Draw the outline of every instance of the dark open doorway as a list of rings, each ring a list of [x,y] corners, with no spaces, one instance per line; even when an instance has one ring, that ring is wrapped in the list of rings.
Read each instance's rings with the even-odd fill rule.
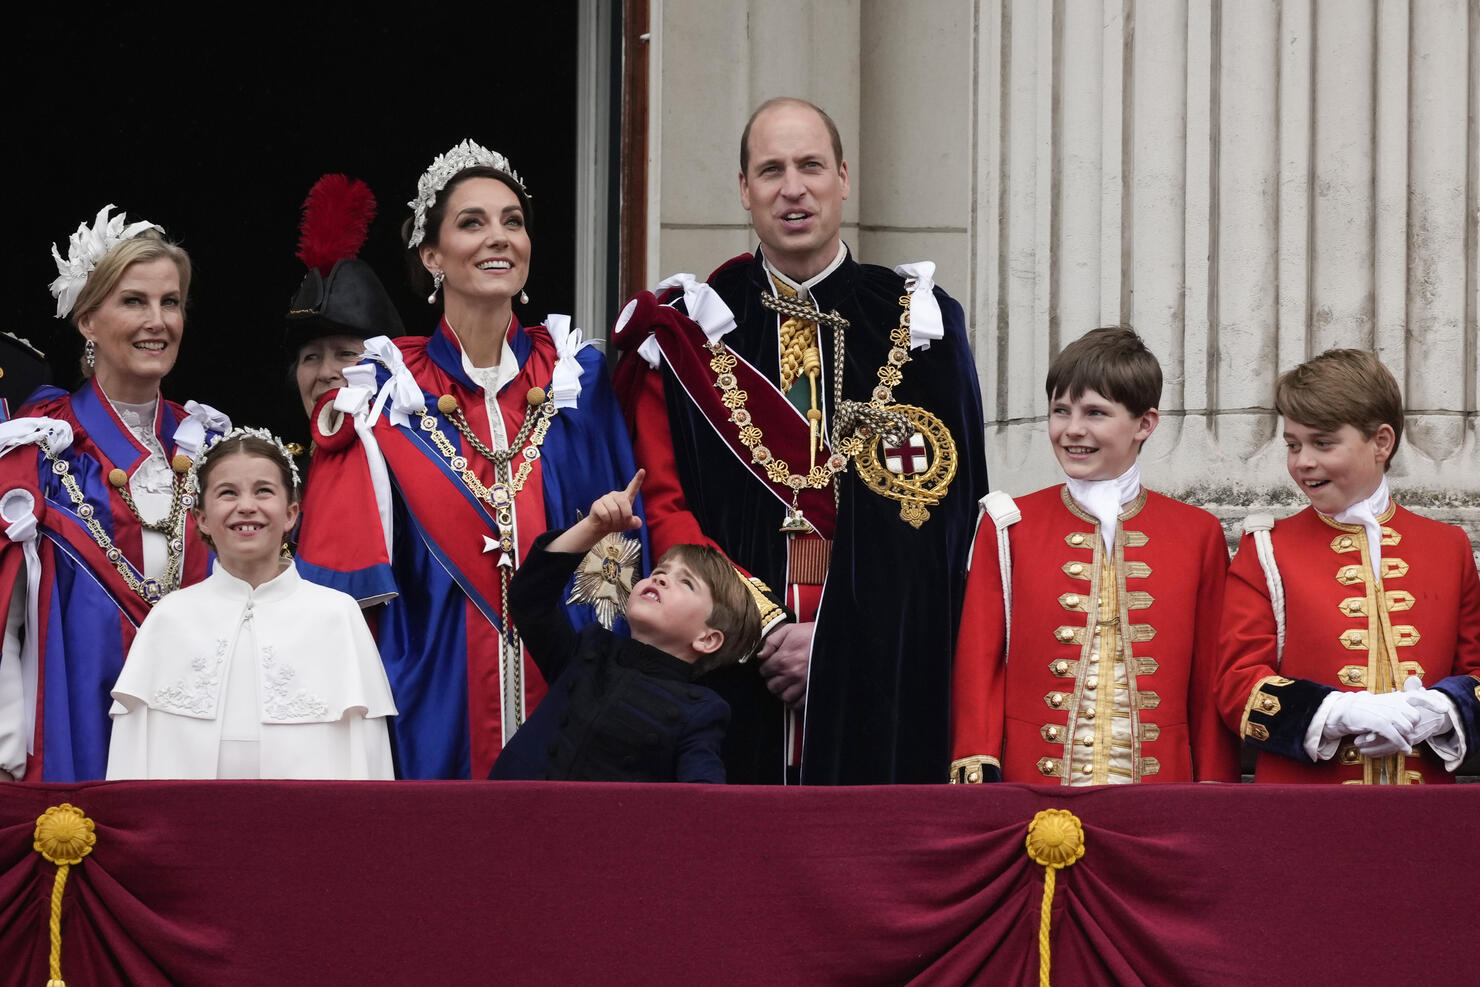
[[[540,4],[471,6],[403,5],[382,16],[361,5],[336,11],[305,3],[294,8],[197,6],[180,21],[135,5],[85,14],[23,7],[15,13],[4,76],[11,208],[17,215],[4,274],[8,329],[47,351],[58,384],[75,385],[80,342],[70,324],[57,320],[47,286],[56,274],[48,251],[107,203],[160,224],[189,250],[196,268],[181,357],[163,390],[173,400],[193,398],[218,406],[240,424],[265,425],[290,438],[304,437],[303,415],[287,385],[281,320],[304,269],[295,256],[300,203],[322,173],[340,171],[365,180],[376,193],[379,210],[362,255],[382,275],[410,332],[430,332],[429,309],[406,285],[398,233],[418,176],[435,155],[467,136],[507,155],[534,195],[532,275],[521,317],[536,320],[573,307],[577,0],[554,0]]]

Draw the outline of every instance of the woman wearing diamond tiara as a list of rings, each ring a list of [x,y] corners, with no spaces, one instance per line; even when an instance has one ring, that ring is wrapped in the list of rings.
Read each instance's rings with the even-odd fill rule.
[[[529,194],[505,157],[466,140],[436,159],[421,178],[404,233],[413,272],[445,313],[430,337],[366,340],[366,363],[346,369],[347,386],[320,399],[312,421],[316,450],[297,559],[304,576],[349,593],[366,605],[388,600],[378,616],[378,640],[400,714],[390,728],[399,776],[414,778],[485,778],[497,754],[547,688],[505,614],[508,581],[539,533],[568,526],[604,492],[624,486],[634,471],[628,436],[606,378],[603,357],[564,316],[549,316],[545,325],[521,326],[511,304],[523,292],[531,257]],[[609,570],[617,572],[637,551],[612,545]],[[592,621],[596,610],[579,602],[570,609],[576,627]]]
[[[84,384],[71,395],[56,388],[41,388],[13,421],[0,425],[0,529],[0,602],[6,613],[0,663],[0,777],[58,782],[98,779],[105,774],[110,728],[108,690],[117,678],[137,626],[163,595],[206,576],[209,550],[195,536],[184,475],[207,436],[230,428],[227,418],[208,406],[188,402],[184,407],[162,399],[159,383],[174,365],[181,339],[191,271],[189,256],[150,222],[125,223],[124,213],[109,218],[110,204],[72,235],[65,261],[53,244],[59,275],[51,286],[59,318],[69,317],[84,339]]]
[[[113,691],[113,727],[107,778],[184,778],[390,779],[393,774],[385,719],[396,711],[374,641],[356,602],[345,594],[301,580],[293,562],[282,559],[278,549],[297,516],[301,482],[292,458],[279,439],[261,428],[236,428],[206,448],[189,474],[188,486],[196,500],[193,511],[200,534],[218,555],[210,577],[163,600],[144,621]]]

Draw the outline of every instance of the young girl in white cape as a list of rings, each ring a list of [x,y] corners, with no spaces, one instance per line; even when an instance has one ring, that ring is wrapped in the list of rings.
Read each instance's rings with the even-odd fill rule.
[[[295,463],[278,440],[264,429],[236,428],[203,451],[192,469],[191,487],[198,530],[218,554],[212,573],[206,580],[165,596],[142,623],[115,687],[107,778],[190,778],[390,779],[394,776],[385,717],[397,713],[377,648],[355,601],[348,595],[301,580],[293,564],[280,559],[280,547],[298,514],[299,484]]]

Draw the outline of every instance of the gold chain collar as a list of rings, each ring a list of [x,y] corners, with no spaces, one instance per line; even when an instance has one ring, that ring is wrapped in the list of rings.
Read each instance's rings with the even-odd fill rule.
[[[141,517],[128,489],[128,475],[121,469],[111,470],[107,481],[116,490],[142,528],[165,535],[167,542],[166,570],[161,578],[143,577],[109,536],[96,515],[98,510],[87,501],[81,487],[66,461],[57,458],[43,441],[41,448],[74,506],[76,515],[82,520],[90,535],[132,591],[152,607],[165,595],[180,587],[183,564],[185,514],[195,503],[194,497],[185,490],[186,474],[190,465],[189,457],[177,455],[171,463],[175,473],[170,511],[160,522],[147,522]]]
[[[834,426],[843,421],[850,425],[826,462],[813,467],[806,474],[793,472],[787,461],[774,455],[764,443],[764,434],[747,408],[748,393],[740,388],[734,372],[739,359],[720,339],[705,345],[711,355],[710,368],[716,375],[714,386],[721,391],[721,401],[732,411],[728,420],[737,426],[739,442],[751,453],[752,462],[761,465],[770,481],[793,490],[793,505],[782,525],[786,531],[808,530],[796,501],[800,491],[807,487],[822,489],[847,467],[849,459],[863,450],[865,438],[859,434],[860,428],[879,421],[893,398],[893,389],[903,381],[902,366],[909,361],[910,294],[916,279],[908,278],[905,293],[899,297],[901,312],[898,324],[890,331],[891,349],[877,372],[878,383],[867,406],[853,407],[858,402],[845,402],[841,399],[845,332],[850,323],[835,311],[828,314],[794,300],[762,292],[760,298],[765,307],[786,316],[802,318],[834,327]]]

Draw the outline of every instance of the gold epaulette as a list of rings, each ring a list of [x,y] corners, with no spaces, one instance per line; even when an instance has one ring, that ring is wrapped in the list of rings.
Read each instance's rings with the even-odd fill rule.
[[[785,609],[774,602],[770,596],[770,588],[759,578],[745,575],[737,566],[734,571],[737,577],[747,590],[758,611],[761,627],[761,637],[763,638],[788,617]]]

